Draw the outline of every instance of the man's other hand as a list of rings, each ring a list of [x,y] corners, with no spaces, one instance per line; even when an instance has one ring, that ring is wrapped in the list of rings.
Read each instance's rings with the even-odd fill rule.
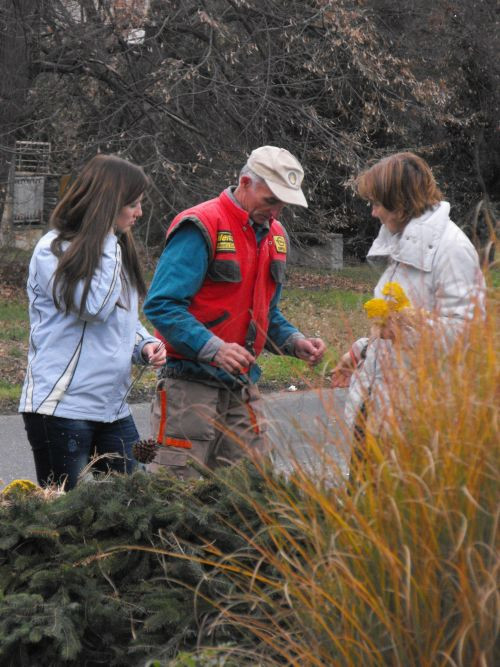
[[[247,369],[255,361],[255,357],[243,347],[236,343],[223,343],[215,355],[213,360],[215,364],[229,373],[235,375],[239,375],[242,371]]]
[[[326,346],[323,340],[319,338],[298,338],[295,343],[295,355],[299,358],[314,366],[316,364],[321,360],[326,349]]]

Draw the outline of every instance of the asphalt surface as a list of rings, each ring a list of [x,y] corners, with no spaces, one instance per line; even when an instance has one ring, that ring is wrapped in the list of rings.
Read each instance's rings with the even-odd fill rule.
[[[264,395],[266,420],[269,437],[273,445],[273,460],[278,471],[289,471],[295,467],[306,467],[322,477],[332,478],[340,471],[346,473],[348,454],[342,416],[346,390],[336,389],[324,389],[292,392],[287,391]],[[0,415],[0,489],[14,479],[29,479],[36,482],[36,477],[31,450],[26,437],[21,415]],[[130,405],[141,438],[149,438],[149,403]]]

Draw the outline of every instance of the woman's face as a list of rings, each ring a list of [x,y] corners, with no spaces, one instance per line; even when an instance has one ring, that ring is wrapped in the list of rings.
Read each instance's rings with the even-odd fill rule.
[[[141,203],[142,205],[143,194],[141,194],[135,201],[127,205],[122,208],[116,221],[116,231],[123,233],[130,229],[135,224],[136,220],[142,216],[142,210]]]
[[[383,206],[378,202],[370,202],[371,208],[371,215],[379,219],[381,223],[385,225],[388,230],[392,233],[399,233],[405,226],[403,222],[401,222],[401,215],[396,211],[390,211]]]

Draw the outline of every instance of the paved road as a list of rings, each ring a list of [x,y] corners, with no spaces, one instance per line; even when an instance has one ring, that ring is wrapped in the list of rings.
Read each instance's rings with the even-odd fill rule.
[[[317,472],[329,476],[332,469],[339,465],[344,472],[346,468],[346,449],[344,444],[342,415],[345,396],[345,390],[324,389],[299,392],[280,392],[265,395],[266,413],[268,432],[274,447],[274,459],[277,469],[287,471],[295,465],[313,468]],[[0,416],[0,488],[14,479],[22,478],[37,481],[30,447],[27,441],[21,417],[17,415]],[[141,437],[149,437],[149,404],[133,404],[131,408]]]

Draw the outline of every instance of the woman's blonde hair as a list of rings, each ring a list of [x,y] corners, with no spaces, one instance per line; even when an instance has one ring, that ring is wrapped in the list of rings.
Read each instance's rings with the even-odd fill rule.
[[[83,279],[84,287],[80,310],[80,315],[83,310],[93,276],[99,264],[106,236],[111,232],[123,207],[131,204],[143,194],[149,183],[149,179],[140,167],[116,156],[99,154],[90,160],[76,178],[52,213],[51,224],[59,232],[50,249],[60,259],[54,276],[53,295],[56,306],[67,312],[74,307],[74,292],[78,282]],[[131,230],[119,235],[126,286],[129,282],[143,297],[146,289]],[[63,243],[70,241],[69,246],[63,251]],[[63,304],[59,302],[58,294],[62,297]]]
[[[386,157],[361,173],[356,180],[357,193],[364,199],[380,204],[389,211],[397,213],[400,217],[401,222],[407,222],[412,218],[418,217],[433,206],[441,201],[443,197],[438,187],[428,164],[421,158],[410,152],[403,152]]]

